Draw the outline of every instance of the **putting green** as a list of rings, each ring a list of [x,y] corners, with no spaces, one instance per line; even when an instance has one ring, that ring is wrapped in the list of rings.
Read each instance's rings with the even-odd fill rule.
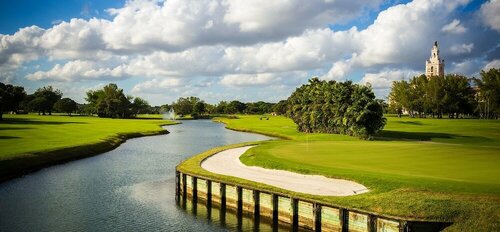
[[[388,117],[387,127],[377,135],[374,141],[366,141],[343,135],[315,134],[306,134],[297,132],[294,124],[289,118],[269,116],[269,121],[256,116],[240,116],[239,119],[218,119],[226,124],[228,128],[244,131],[249,131],[282,137],[288,139],[264,143],[247,151],[240,159],[244,164],[311,174],[319,174],[331,177],[352,180],[367,186],[372,191],[358,196],[344,197],[324,197],[320,199],[336,204],[372,211],[377,213],[407,217],[451,221],[456,222],[446,230],[453,231],[499,231],[498,222],[500,218],[500,145],[500,120],[452,119],[423,119]]]

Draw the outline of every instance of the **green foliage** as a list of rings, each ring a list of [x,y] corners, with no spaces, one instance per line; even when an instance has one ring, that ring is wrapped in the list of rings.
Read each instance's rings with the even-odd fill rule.
[[[474,107],[477,103],[475,99],[475,94],[468,78],[464,76],[453,74],[449,74],[444,77],[436,76],[428,78],[424,75],[414,77],[408,82],[404,80],[393,82],[392,88],[389,97],[389,106],[391,110],[397,113],[400,118],[404,110],[411,117],[425,117],[430,114],[433,117],[442,118],[444,114],[448,114],[448,118],[457,118],[461,116],[474,114]]]
[[[22,100],[26,97],[26,92],[25,92],[23,87],[19,86],[14,86],[9,84],[5,84],[0,82],[0,120],[2,120],[2,118],[3,112],[10,111],[12,111],[17,112],[20,104]]]
[[[40,115],[41,112],[44,116],[46,112],[47,113],[51,116],[54,106],[54,105],[63,95],[63,94],[60,90],[56,89],[55,89],[51,86],[46,86],[36,90],[33,95],[33,99],[29,104],[33,110],[37,111]]]
[[[66,113],[69,115],[74,112],[78,109],[78,107],[77,103],[73,100],[69,98],[63,98],[59,100],[54,104],[54,109],[58,112],[62,113]]]
[[[232,101],[226,106],[225,113],[230,114],[243,113],[246,108],[246,105],[239,101],[235,100],[233,101]]]
[[[123,93],[123,89],[119,89],[116,84],[111,83],[103,87],[103,89],[97,90],[92,90],[88,91],[86,99],[89,103],[89,107],[92,109],[92,113],[96,113],[99,117],[118,118],[130,118],[134,113],[133,109],[133,105],[129,100],[133,97],[128,97]],[[139,99],[138,102],[142,102]]]
[[[151,107],[147,101],[139,97],[135,97],[131,105],[132,114],[134,115],[141,114],[149,113]]]
[[[273,106],[273,111],[278,115],[285,115],[288,109],[288,104],[287,100],[281,100]]]
[[[480,72],[481,78],[479,79],[474,79],[475,83],[477,84],[478,92],[476,96],[478,101],[477,110],[481,118],[493,118],[498,119],[500,116],[500,69],[491,69],[487,72],[483,71]]]
[[[172,108],[173,107],[176,114],[181,115],[188,115],[194,112],[193,111],[193,110],[196,103],[201,101],[202,100],[197,97],[196,97],[190,96],[192,97],[182,97],[172,104]]]
[[[289,107],[288,114],[297,125],[299,131],[309,133],[326,133],[345,134],[358,137],[365,139],[369,139],[384,127],[385,123],[382,107],[375,98],[370,86],[365,86],[354,84],[350,81],[345,82],[325,81],[321,81],[316,78],[312,78],[308,84],[300,86],[288,99]]]

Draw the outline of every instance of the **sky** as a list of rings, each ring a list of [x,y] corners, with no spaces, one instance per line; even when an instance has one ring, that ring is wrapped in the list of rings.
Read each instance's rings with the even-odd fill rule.
[[[275,0],[221,0],[131,0],[127,1],[93,0],[40,1],[36,0],[2,0],[0,4],[0,82],[24,86],[29,94],[40,87],[50,85],[63,91],[64,95],[84,104],[86,91],[100,88],[109,83],[115,83],[128,94],[142,97],[155,106],[170,103],[181,97],[196,96],[210,103],[216,103],[222,100],[259,101],[276,102],[286,98],[298,87],[314,76],[325,80],[350,81],[362,84],[370,83],[377,97],[383,99],[387,98],[392,81],[410,78],[423,73],[434,41],[438,41],[441,57],[445,62],[445,72],[477,77],[480,71],[500,67],[500,0],[481,1],[473,0],[417,0],[413,1],[383,0]]]

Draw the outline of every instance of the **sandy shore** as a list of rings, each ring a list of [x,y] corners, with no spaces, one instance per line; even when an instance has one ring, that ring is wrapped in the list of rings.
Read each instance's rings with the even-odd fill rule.
[[[225,175],[237,177],[274,186],[284,189],[302,193],[326,196],[348,196],[367,192],[369,190],[364,186],[355,182],[346,180],[329,178],[318,175],[305,175],[287,171],[267,169],[259,167],[255,167],[247,166],[240,162],[239,157],[245,152],[253,146],[247,146],[226,150],[218,153],[206,159],[201,165],[205,170],[215,173]]]

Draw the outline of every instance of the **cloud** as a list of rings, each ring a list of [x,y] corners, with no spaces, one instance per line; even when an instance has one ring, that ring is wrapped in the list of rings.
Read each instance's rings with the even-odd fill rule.
[[[453,21],[448,24],[444,25],[441,30],[445,32],[456,34],[460,34],[465,33],[467,29],[462,25],[460,24],[460,20],[454,19]]]
[[[466,53],[470,53],[474,47],[474,44],[472,43],[468,43],[470,44],[466,44],[454,45],[450,47],[450,51],[453,53],[458,54]]]
[[[494,60],[486,64],[483,69],[485,71],[487,71],[493,68],[498,69],[500,69],[500,61],[499,59],[495,59],[497,60]]]
[[[135,93],[146,93],[153,94],[164,93],[168,91],[175,91],[176,87],[180,87],[183,83],[180,79],[174,78],[163,78],[161,79],[154,79],[140,83],[136,85],[132,88],[132,92]]]
[[[117,80],[122,79],[127,77],[127,73],[125,71],[123,66],[117,66],[113,68],[104,67],[100,67],[97,63],[89,61],[79,60],[76,60],[65,63],[64,65],[57,64],[51,69],[47,71],[38,71],[34,73],[26,75],[27,80],[44,80],[65,81],[69,81],[83,79],[108,79]]]
[[[492,0],[483,4],[480,9],[480,15],[484,23],[484,24],[497,31],[498,32],[500,32],[500,14],[497,12],[500,12],[500,0]]]
[[[259,86],[264,86],[269,85],[275,82],[279,81],[279,76],[278,78],[275,74],[267,73],[263,73],[259,74],[234,74],[223,76],[220,82],[222,84],[228,86],[238,87]]]

